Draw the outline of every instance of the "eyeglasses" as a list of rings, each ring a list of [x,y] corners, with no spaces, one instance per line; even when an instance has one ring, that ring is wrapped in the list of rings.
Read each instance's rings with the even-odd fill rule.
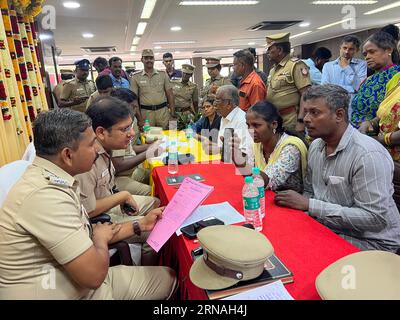
[[[114,129],[119,131],[123,134],[127,134],[131,132],[131,130],[133,130],[132,126],[132,122],[131,124],[123,128],[111,128],[112,131]]]

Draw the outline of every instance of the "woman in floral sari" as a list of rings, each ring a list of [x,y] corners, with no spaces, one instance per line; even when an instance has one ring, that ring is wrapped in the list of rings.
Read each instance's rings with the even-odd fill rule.
[[[363,53],[366,59],[369,68],[373,69],[375,73],[366,79],[366,81],[361,85],[352,102],[352,111],[351,122],[354,127],[359,127],[362,122],[375,118],[378,107],[385,97],[387,82],[400,71],[400,66],[396,64],[399,62],[399,54],[396,45],[395,39],[388,33],[380,31],[374,34],[368,38],[363,47]]]
[[[359,130],[364,133],[375,136],[376,140],[383,144],[387,148],[393,159],[395,168],[393,181],[394,185],[394,199],[399,209],[400,207],[400,72],[388,82],[386,97],[382,103],[381,103],[377,112],[377,117],[369,121],[366,121],[362,123]]]

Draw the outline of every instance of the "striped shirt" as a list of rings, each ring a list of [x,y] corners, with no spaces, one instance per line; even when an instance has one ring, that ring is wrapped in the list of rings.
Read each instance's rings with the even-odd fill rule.
[[[400,215],[392,196],[394,191],[392,182],[394,167],[393,161],[386,149],[374,139],[360,133],[349,125],[334,153],[326,156],[325,142],[321,139],[317,139],[311,144],[309,152],[308,169],[305,185],[305,194],[311,198],[309,204],[309,214],[353,244],[364,250],[376,249],[390,251],[396,251],[400,246]]]

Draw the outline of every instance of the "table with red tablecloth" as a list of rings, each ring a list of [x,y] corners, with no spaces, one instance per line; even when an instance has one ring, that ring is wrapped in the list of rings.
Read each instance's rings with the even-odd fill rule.
[[[313,299],[320,299],[315,287],[315,279],[322,270],[332,263],[345,256],[360,251],[358,249],[312,218],[302,211],[279,207],[273,203],[274,192],[266,191],[266,215],[263,221],[263,232],[270,241],[274,247],[275,253],[292,272],[294,276],[294,282],[285,285],[289,293],[296,299],[308,300]],[[214,190],[203,204],[213,204],[227,201],[239,212],[243,215],[243,207],[241,194],[244,183],[243,176],[236,174],[235,167],[231,164],[218,163],[220,164],[195,164],[179,166],[179,175],[192,174],[199,174],[203,176],[205,184],[214,186]],[[182,235],[178,237],[174,234],[163,249],[163,263],[170,266],[176,270],[180,284],[180,299],[208,299],[205,291],[193,285],[189,278],[189,273],[192,263],[191,250],[200,245],[192,240],[188,240]],[[167,167],[159,167],[154,169],[152,174],[155,187],[155,195],[159,197],[162,205],[167,205],[177,190],[176,186],[168,186],[165,179],[168,175]]]

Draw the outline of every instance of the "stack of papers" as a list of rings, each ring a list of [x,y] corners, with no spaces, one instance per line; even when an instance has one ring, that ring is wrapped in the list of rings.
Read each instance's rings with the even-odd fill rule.
[[[281,281],[276,281],[276,282],[263,286],[243,292],[223,299],[221,300],[295,300],[289,293],[286,289]]]

